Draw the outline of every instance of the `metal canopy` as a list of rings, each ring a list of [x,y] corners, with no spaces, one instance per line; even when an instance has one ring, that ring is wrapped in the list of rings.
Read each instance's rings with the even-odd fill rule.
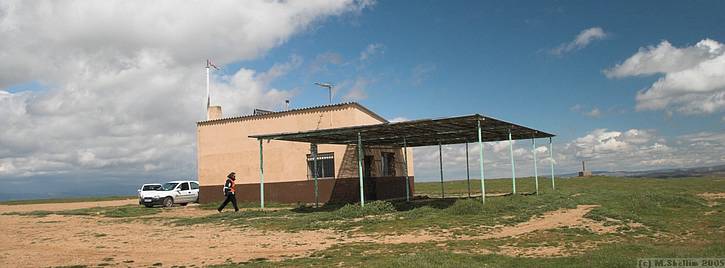
[[[358,144],[358,133],[364,144],[368,145],[408,147],[428,146],[442,144],[459,144],[479,140],[477,124],[480,121],[483,142],[509,140],[509,132],[512,140],[555,137],[555,135],[534,129],[485,116],[475,114],[471,115],[436,119],[426,119],[393,123],[388,123],[307,131],[292,133],[285,133],[254,135],[248,136],[251,138],[302,142],[320,144]]]

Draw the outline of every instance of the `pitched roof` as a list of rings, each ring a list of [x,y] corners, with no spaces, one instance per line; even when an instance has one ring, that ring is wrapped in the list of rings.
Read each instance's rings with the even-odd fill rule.
[[[197,125],[203,125],[215,123],[219,123],[235,121],[255,119],[270,117],[275,117],[303,112],[319,111],[347,107],[353,107],[357,108],[375,118],[383,122],[388,123],[386,119],[379,115],[362,105],[356,102],[344,102],[346,103],[341,103],[324,105],[300,108],[283,111],[278,111],[260,114],[253,114],[209,120],[206,120],[197,122]]]

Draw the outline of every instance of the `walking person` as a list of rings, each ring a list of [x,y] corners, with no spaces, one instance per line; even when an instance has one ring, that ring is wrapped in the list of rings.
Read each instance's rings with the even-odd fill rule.
[[[223,190],[226,197],[224,201],[217,210],[221,213],[225,206],[231,201],[233,206],[235,210],[235,212],[239,211],[237,204],[237,201],[235,195],[235,173],[231,172],[227,177]]]

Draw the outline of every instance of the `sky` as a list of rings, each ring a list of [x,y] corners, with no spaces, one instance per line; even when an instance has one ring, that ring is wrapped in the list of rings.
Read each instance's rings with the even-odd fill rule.
[[[517,176],[533,175],[533,151],[537,152],[539,173],[548,173],[549,164],[555,162],[556,173],[578,172],[582,160],[591,170],[618,171],[725,165],[725,1],[383,1],[361,0],[302,1],[0,1],[0,138],[0,199],[81,195],[132,194],[139,183],[196,177],[195,123],[205,118],[205,61],[210,58],[221,69],[212,73],[211,103],[221,105],[226,116],[249,114],[255,108],[281,110],[287,98],[295,108],[327,104],[327,91],[312,84],[319,81],[336,84],[333,102],[357,101],[392,122],[478,113],[553,133],[553,159],[549,157],[548,140],[521,140],[512,144]],[[509,177],[511,172],[508,142],[486,143],[484,162],[488,177]],[[438,147],[415,148],[415,174],[418,181],[438,180]],[[465,178],[465,145],[443,146],[445,179]],[[470,153],[470,163],[478,162],[478,154]],[[471,164],[471,173],[478,174],[478,164]]]

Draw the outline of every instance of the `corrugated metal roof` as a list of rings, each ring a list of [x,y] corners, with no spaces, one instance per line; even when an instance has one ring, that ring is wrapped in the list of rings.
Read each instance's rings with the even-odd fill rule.
[[[202,125],[214,123],[219,123],[233,121],[253,119],[269,117],[274,117],[302,112],[307,112],[317,110],[323,110],[340,107],[351,106],[359,108],[363,111],[380,120],[386,123],[388,122],[386,119],[360,104],[356,102],[344,102],[346,103],[341,103],[324,105],[309,107],[300,108],[283,111],[272,112],[263,114],[252,114],[233,117],[222,118],[218,119],[208,120],[197,122],[197,125]]]
[[[510,132],[513,140],[554,137],[553,134],[486,116],[475,114],[463,116],[434,119],[425,119],[400,122],[317,130],[289,133],[264,134],[248,136],[252,138],[271,140],[278,140],[325,144],[357,144],[359,134],[364,145],[398,146],[402,147],[404,138],[408,147],[425,146],[444,144],[457,144],[478,141],[478,125],[480,121],[482,136],[482,142],[508,140]]]

